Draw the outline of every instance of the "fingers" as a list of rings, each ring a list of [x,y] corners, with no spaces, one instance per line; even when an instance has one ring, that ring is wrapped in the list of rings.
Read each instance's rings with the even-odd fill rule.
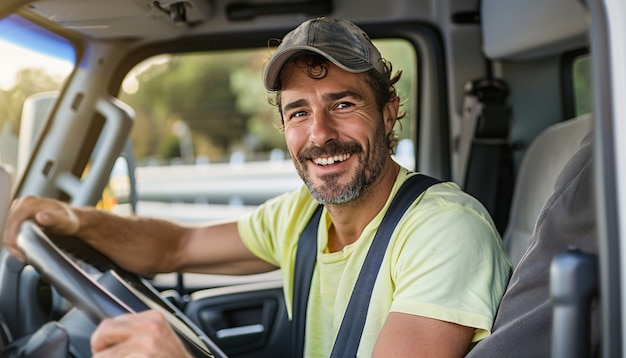
[[[24,258],[21,252],[17,252],[14,241],[12,238],[12,233],[14,230],[12,227],[12,222],[8,218],[13,210],[14,204],[15,206],[16,201],[13,201],[9,207],[9,213],[7,214],[7,218],[4,229],[2,233],[3,243],[3,247],[9,251],[13,256],[17,257],[20,261],[24,261]]]
[[[91,348],[94,355],[107,349],[113,347],[117,343],[122,342],[128,339],[131,333],[126,325],[122,324],[121,320],[127,320],[126,315],[103,320],[98,326],[91,338]]]
[[[189,357],[182,344],[162,314],[157,311],[151,310],[139,313],[124,315],[102,321],[90,339],[93,357],[97,358],[116,357]]]
[[[29,217],[24,217],[24,215],[20,209],[20,202],[25,199],[17,199],[12,202],[6,222],[3,237],[3,245],[10,253],[21,261],[25,260],[24,254],[19,249],[17,246],[17,237],[21,223]]]
[[[79,227],[78,219],[74,213],[68,205],[59,203],[55,203],[59,205],[49,208],[37,212],[34,217],[36,223],[41,226],[46,228],[58,234],[71,235],[77,232]]]
[[[12,202],[6,222],[3,237],[3,243],[5,248],[19,260],[24,261],[25,257],[17,245],[17,239],[20,229],[22,223],[27,220],[33,220],[39,225],[59,234],[70,234],[74,233],[78,230],[79,224],[78,219],[67,204],[55,200],[30,196],[26,196]]]

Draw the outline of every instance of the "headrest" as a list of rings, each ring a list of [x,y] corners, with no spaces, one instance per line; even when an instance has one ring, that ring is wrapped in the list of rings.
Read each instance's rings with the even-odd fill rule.
[[[483,50],[490,59],[513,60],[531,59],[548,56],[583,47],[588,44],[587,34],[588,26],[585,9],[579,0],[572,0],[526,1],[514,0],[483,0],[481,4],[481,18],[483,29]]]

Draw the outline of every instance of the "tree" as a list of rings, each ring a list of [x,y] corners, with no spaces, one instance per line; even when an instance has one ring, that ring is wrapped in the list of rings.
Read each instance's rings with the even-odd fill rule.
[[[61,80],[48,75],[45,70],[37,68],[27,68],[21,70],[17,73],[14,86],[8,90],[0,90],[0,129],[7,123],[10,123],[15,132],[19,129],[23,103],[31,95],[47,91],[55,90],[60,88]]]
[[[232,55],[212,56],[194,54],[173,57],[169,62],[149,68],[138,76],[139,89],[135,94],[122,96],[121,98],[137,110],[137,125],[146,128],[151,128],[148,122],[154,123],[163,130],[144,132],[133,131],[133,140],[136,144],[142,142],[151,148],[135,148],[138,155],[156,152],[157,148],[170,145],[160,143],[170,138],[170,121],[179,118],[184,121],[199,140],[208,140],[212,143],[201,148],[219,148],[222,154],[226,153],[235,142],[239,142],[245,135],[248,116],[237,109],[237,94],[231,91],[230,75],[242,62],[240,57]],[[147,135],[152,136],[152,140],[140,139]],[[203,153],[196,150],[197,154],[211,155],[216,153]]]

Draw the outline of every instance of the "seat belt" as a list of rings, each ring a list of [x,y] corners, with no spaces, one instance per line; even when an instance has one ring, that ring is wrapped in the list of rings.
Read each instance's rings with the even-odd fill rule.
[[[297,247],[294,274],[294,286],[292,310],[291,337],[291,358],[298,358],[303,357],[306,320],[306,313],[308,297],[312,276],[317,254],[317,232],[322,211],[323,211],[323,205],[319,205],[301,235]]]
[[[363,312],[367,312],[372,292],[380,266],[384,257],[391,236],[397,224],[407,209],[427,188],[441,181],[422,174],[417,174],[407,178],[398,191],[391,203],[376,233],[359,274],[332,350],[331,357],[355,357],[360,341],[365,322],[366,316]],[[309,222],[301,235],[296,252],[294,280],[291,358],[303,357],[306,320],[306,312],[311,281],[317,254],[317,231],[323,206],[320,205]]]
[[[462,129],[457,145],[459,159],[455,177],[455,181],[463,186],[464,191],[477,198],[486,208],[493,218],[498,230],[502,234],[508,221],[508,211],[513,190],[514,176],[512,150],[509,140],[509,132],[511,124],[511,109],[506,103],[506,99],[509,93],[508,87],[504,81],[492,78],[485,78],[471,81],[465,85],[465,92]]]

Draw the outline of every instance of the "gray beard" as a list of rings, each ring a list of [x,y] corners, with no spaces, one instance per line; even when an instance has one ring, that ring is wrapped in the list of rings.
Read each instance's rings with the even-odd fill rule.
[[[353,201],[358,198],[367,186],[364,176],[355,175],[348,184],[342,188],[338,185],[337,180],[338,175],[328,175],[323,178],[325,182],[318,191],[309,180],[305,180],[305,183],[311,194],[315,200],[324,205],[332,204],[334,205],[345,204]],[[325,195],[321,192],[332,193],[331,195]]]
[[[303,180],[309,191],[316,201],[324,205],[332,204],[337,205],[349,203],[359,198],[364,191],[374,182],[379,178],[384,169],[386,158],[382,153],[376,153],[375,157],[373,162],[369,157],[362,157],[359,159],[360,165],[359,169],[347,184],[342,187],[338,184],[339,174],[333,174],[322,177],[324,184],[316,188],[310,180],[307,173],[300,173]]]
[[[387,142],[383,125],[381,120],[378,128],[377,135],[373,143],[368,144],[370,150],[366,152],[361,146],[356,143],[334,143],[324,148],[307,149],[299,155],[296,164],[297,171],[307,187],[312,196],[320,203],[324,205],[330,204],[337,205],[349,203],[354,201],[360,197],[368,188],[373,183],[382,175],[386,162],[389,158],[387,150]],[[300,166],[297,162],[304,163],[308,158],[318,156],[322,154],[342,153],[340,152],[349,152],[353,155],[357,155],[359,159],[359,167],[354,175],[351,179],[345,186],[341,187],[338,181],[340,174],[330,174],[322,177],[323,184],[316,188],[310,179],[306,166]]]

